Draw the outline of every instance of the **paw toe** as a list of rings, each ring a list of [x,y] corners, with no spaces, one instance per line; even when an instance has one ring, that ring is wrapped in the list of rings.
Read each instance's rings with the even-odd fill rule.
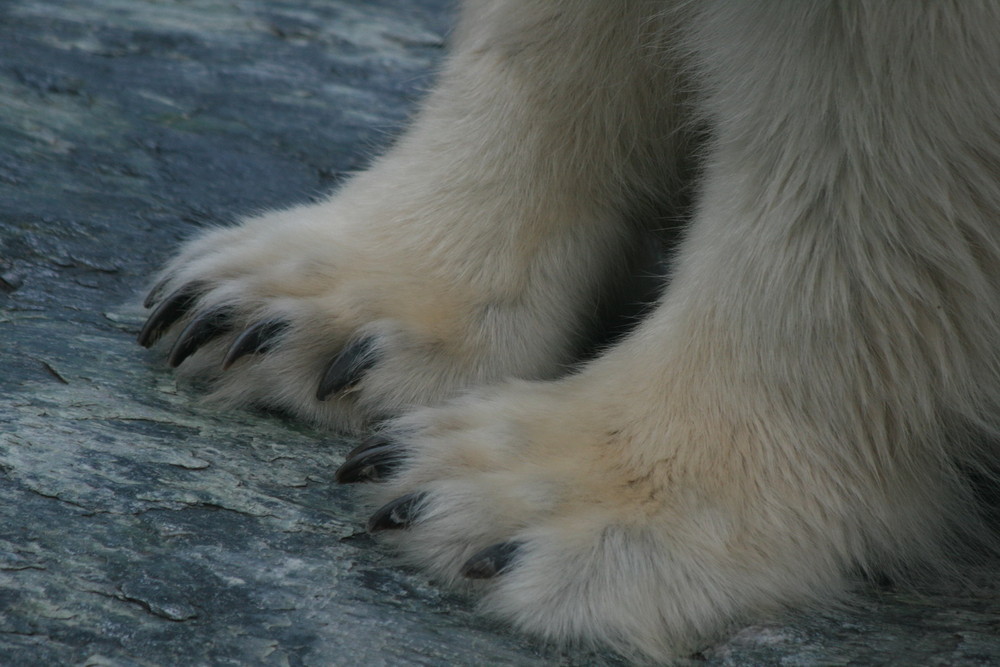
[[[203,289],[199,283],[188,283],[175,291],[162,300],[148,318],[139,334],[137,339],[139,344],[147,348],[153,345],[161,336],[168,329],[188,312]],[[155,303],[155,296],[152,301]]]
[[[239,359],[250,354],[262,353],[268,351],[279,336],[288,329],[290,325],[287,321],[279,319],[271,319],[258,322],[245,329],[233,342],[227,352],[222,363],[222,369],[226,370]]]
[[[406,457],[406,451],[402,446],[383,438],[379,438],[370,443],[368,442],[350,453],[346,460],[335,473],[335,478],[338,483],[350,483],[369,482],[383,480],[397,470]]]
[[[316,398],[322,401],[339,392],[351,388],[359,382],[366,371],[370,369],[377,360],[375,338],[370,336],[355,340],[339,353],[327,367],[317,389]]]
[[[506,571],[513,565],[522,546],[521,542],[502,542],[491,546],[478,552],[466,561],[461,568],[461,575],[469,579],[490,579]]]
[[[419,515],[426,502],[427,496],[426,492],[414,492],[398,498],[388,503],[375,512],[368,521],[367,530],[372,533],[388,530],[406,529],[418,521]]]
[[[192,320],[182,331],[175,342],[169,354],[168,361],[169,365],[175,368],[181,364],[185,359],[211,340],[232,330],[232,312],[230,308],[220,307],[197,314]]]

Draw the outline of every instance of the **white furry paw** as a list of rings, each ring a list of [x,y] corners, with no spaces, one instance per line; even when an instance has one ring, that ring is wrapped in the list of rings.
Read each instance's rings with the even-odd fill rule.
[[[423,242],[415,232],[365,222],[343,223],[343,207],[333,201],[254,218],[236,227],[213,230],[191,242],[167,268],[145,302],[153,309],[138,338],[147,348],[162,338],[170,342],[169,363],[185,374],[209,378],[216,397],[227,403],[272,406],[333,427],[358,428],[369,420],[395,415],[405,408],[433,404],[463,388],[508,376],[539,377],[554,374],[566,360],[570,325],[563,306],[549,307],[514,284],[503,284],[481,269],[488,262],[459,252],[440,258],[415,246]]]
[[[586,401],[574,388],[578,378],[546,383],[518,382],[403,417],[350,453],[336,475],[340,483],[379,482],[366,487],[381,506],[371,517],[367,528],[389,539],[409,561],[448,585],[471,586],[483,594],[484,608],[528,632],[552,641],[610,646],[633,658],[665,660],[691,653],[727,627],[752,605],[757,612],[772,605],[765,587],[771,583],[753,570],[770,566],[752,555],[741,572],[740,553],[731,553],[728,539],[739,539],[736,518],[673,485],[665,461],[650,461],[648,470],[634,467],[604,404]]]

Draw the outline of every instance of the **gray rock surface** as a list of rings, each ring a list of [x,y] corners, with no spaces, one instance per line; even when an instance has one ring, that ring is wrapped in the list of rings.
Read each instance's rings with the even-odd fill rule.
[[[361,530],[367,510],[330,475],[354,443],[272,415],[220,411],[203,403],[198,389],[177,384],[159,356],[139,349],[133,341],[143,317],[137,298],[154,270],[193,230],[254,210],[300,202],[329,189],[399,129],[440,57],[449,19],[444,0],[0,0],[0,665],[263,665],[618,664],[614,656],[544,647],[474,614],[474,601],[438,589],[422,575],[393,566],[392,557]],[[1000,566],[971,570],[968,583],[925,594],[865,592],[856,607],[747,628],[696,658],[711,664],[1000,664]]]

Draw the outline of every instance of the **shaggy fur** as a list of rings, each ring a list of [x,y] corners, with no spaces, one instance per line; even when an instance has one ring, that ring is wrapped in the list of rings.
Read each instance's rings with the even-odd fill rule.
[[[194,315],[222,307],[229,323],[181,366],[183,371],[215,377],[215,394],[234,403],[272,404],[337,428],[359,428],[373,419],[397,415],[384,434],[406,450],[406,462],[374,490],[382,501],[422,492],[414,525],[390,534],[404,554],[444,581],[457,582],[469,557],[494,543],[518,545],[510,566],[481,587],[487,608],[538,636],[605,643],[633,657],[661,660],[692,650],[736,624],[788,606],[832,601],[857,569],[900,576],[941,566],[984,533],[965,473],[995,464],[1000,400],[1000,2],[969,0],[698,2],[555,0],[469,0],[438,84],[397,146],[325,202],[267,215],[195,238],[165,270],[162,293],[195,285]],[[675,249],[669,286],[635,330],[567,376],[598,318],[646,269],[650,235],[686,212],[691,223]],[[321,402],[314,394],[324,367],[351,341],[369,339],[371,362],[354,385]],[[288,324],[266,349],[219,371],[220,358],[242,328],[273,318]]]

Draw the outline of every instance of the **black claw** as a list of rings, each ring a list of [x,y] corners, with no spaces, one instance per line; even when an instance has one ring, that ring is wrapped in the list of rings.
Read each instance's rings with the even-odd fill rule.
[[[222,369],[226,370],[238,359],[248,354],[261,353],[269,350],[275,338],[290,326],[285,320],[266,320],[257,323],[248,328],[239,335],[228,350],[222,364]]]
[[[490,579],[509,569],[522,545],[520,542],[503,542],[491,546],[476,553],[462,566],[461,571],[462,575],[471,579]]]
[[[425,500],[426,494],[422,492],[415,492],[400,497],[383,506],[372,515],[367,524],[367,530],[371,533],[387,530],[403,529],[412,525],[416,520],[418,512]]]
[[[169,295],[160,303],[147,320],[137,338],[139,344],[147,348],[154,344],[164,332],[188,311],[196,299],[201,289],[200,285],[196,283],[189,283]]]
[[[405,457],[405,451],[399,444],[386,442],[380,446],[370,446],[353,457],[349,457],[338,469],[335,474],[335,478],[338,483],[355,483],[377,481],[383,479],[397,469]]]
[[[232,329],[230,320],[231,310],[227,308],[221,308],[200,313],[185,327],[173,345],[168,358],[168,362],[171,367],[177,367],[189,356],[199,349],[203,345],[219,335],[227,332]]]
[[[353,459],[365,452],[372,449],[389,445],[394,443],[394,441],[381,434],[377,434],[368,437],[346,455],[345,462]]]
[[[159,299],[169,280],[169,276],[160,280],[151,288],[143,302],[143,307],[148,309],[152,307]]]
[[[342,351],[330,364],[325,371],[317,390],[316,396],[318,400],[325,400],[333,394],[353,386],[359,382],[364,372],[373,366],[376,360],[374,338],[366,337],[355,341]]]

